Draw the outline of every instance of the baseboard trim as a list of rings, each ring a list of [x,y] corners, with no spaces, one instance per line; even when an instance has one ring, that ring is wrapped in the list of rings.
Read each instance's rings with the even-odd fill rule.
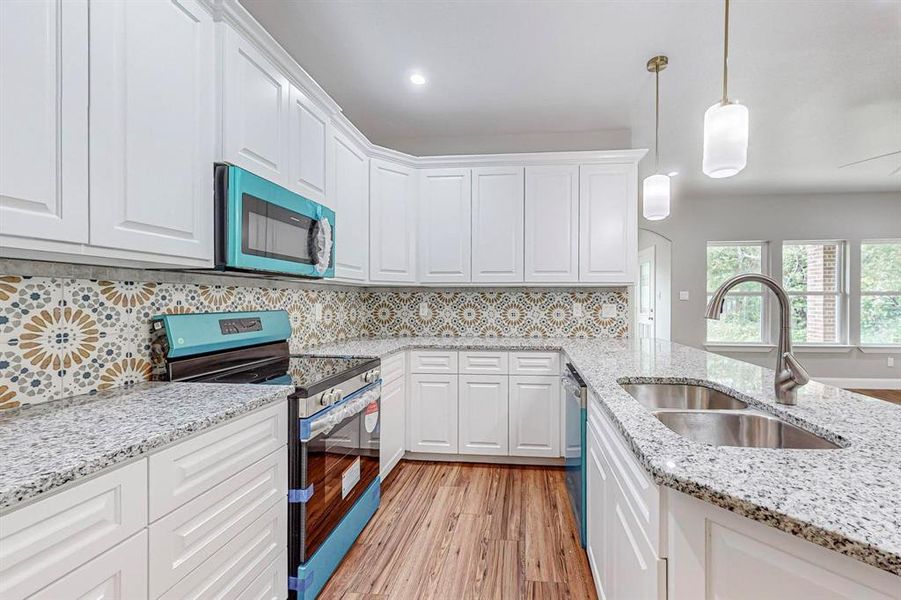
[[[813,379],[824,384],[847,389],[880,389],[901,390],[901,378],[824,378],[816,377]]]
[[[440,462],[475,463],[526,466],[547,466],[560,467],[564,466],[564,458],[558,458],[507,456],[485,455],[472,455],[406,452],[403,457],[404,460]]]

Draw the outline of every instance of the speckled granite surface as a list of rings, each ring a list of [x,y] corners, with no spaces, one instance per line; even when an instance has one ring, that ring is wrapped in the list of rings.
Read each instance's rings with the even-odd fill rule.
[[[141,455],[196,432],[236,417],[270,403],[285,400],[292,387],[278,386],[181,383],[145,383],[134,387],[78,396],[27,408],[0,413],[0,510],[6,510],[67,483],[93,474],[105,468]]]
[[[564,351],[582,374],[597,401],[619,429],[639,461],[659,483],[826,547],[891,573],[901,576],[901,407],[814,382],[800,389],[798,405],[791,407],[775,404],[772,370],[672,343],[652,340],[594,340],[533,338],[395,338],[352,341],[311,348],[313,353],[384,357],[396,351],[417,348],[500,349],[558,349]],[[669,430],[620,387],[619,383],[644,378],[673,382],[705,382],[721,390],[731,392],[757,408],[767,411],[845,446],[837,450],[786,450],[716,447],[696,443]]]

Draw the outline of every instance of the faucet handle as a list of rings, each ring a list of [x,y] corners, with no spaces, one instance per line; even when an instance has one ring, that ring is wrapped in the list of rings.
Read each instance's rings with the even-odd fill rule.
[[[799,362],[793,354],[789,352],[785,352],[783,356],[787,369],[793,382],[798,386],[802,386],[808,383],[810,380],[809,374],[803,366]]]

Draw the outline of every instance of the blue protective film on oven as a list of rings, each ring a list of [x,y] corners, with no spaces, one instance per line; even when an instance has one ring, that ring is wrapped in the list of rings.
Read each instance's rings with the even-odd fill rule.
[[[152,318],[152,328],[164,327],[168,343],[168,358],[176,358],[287,340],[291,335],[291,327],[288,313],[284,310],[265,311],[221,312],[158,315]],[[242,320],[258,322],[258,327],[251,327],[244,331],[232,330],[222,324]]]
[[[309,560],[298,567],[297,578],[289,577],[289,587],[293,581],[296,588],[298,600],[313,600],[326,584],[352,545],[376,511],[380,501],[380,478],[377,477],[347,513]]]
[[[381,385],[382,380],[380,379],[371,384],[354,392],[338,402],[309,417],[299,419],[298,436],[301,441],[308,441],[311,437],[312,428],[314,423],[345,404],[349,401],[377,386]]]

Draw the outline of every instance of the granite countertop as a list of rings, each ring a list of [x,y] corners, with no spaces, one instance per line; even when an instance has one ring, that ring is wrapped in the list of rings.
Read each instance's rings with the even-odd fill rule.
[[[274,402],[285,400],[293,388],[289,386],[268,386],[200,383],[146,383],[132,387],[73,397],[0,413],[0,510],[5,511],[65,484],[91,475],[116,464],[140,456],[185,437]]]
[[[584,339],[410,337],[350,341],[309,348],[310,353],[383,357],[405,349],[436,348],[563,351],[583,376],[593,396],[626,439],[637,459],[658,483],[800,537],[896,575],[901,575],[901,407],[813,381],[799,390],[797,406],[786,406],[775,403],[772,370],[670,342],[651,340],[588,340]],[[619,386],[622,382],[646,380],[683,383],[704,382],[711,387],[734,394],[758,409],[770,412],[841,445],[841,450],[788,450],[727,447],[715,447],[691,441],[668,429]]]

